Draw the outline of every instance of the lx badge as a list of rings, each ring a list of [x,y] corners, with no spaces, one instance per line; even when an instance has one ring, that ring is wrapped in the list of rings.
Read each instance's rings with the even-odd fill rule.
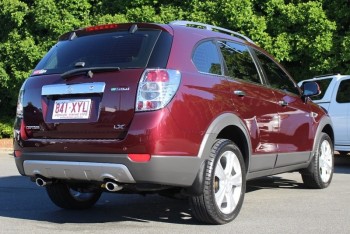
[[[118,125],[114,125],[114,129],[117,130],[123,130],[125,128],[125,124],[116,124]]]

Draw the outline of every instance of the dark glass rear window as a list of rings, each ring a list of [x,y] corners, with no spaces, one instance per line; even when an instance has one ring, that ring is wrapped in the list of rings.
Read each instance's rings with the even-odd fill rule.
[[[222,70],[220,58],[218,50],[214,42],[212,41],[206,41],[198,45],[193,54],[192,60],[199,72],[203,72],[204,73],[222,75]]]
[[[97,34],[80,37],[70,40],[59,41],[47,54],[39,63],[32,74],[44,74],[61,73],[81,67],[82,63],[84,68],[93,67],[111,67],[130,68],[144,68],[147,64],[153,49],[161,32],[160,30],[139,30],[134,33],[129,33],[129,31],[122,31]]]
[[[350,79],[346,80],[344,80],[340,82],[338,92],[336,97],[336,101],[339,103],[350,103],[350,94],[349,96],[350,90]]]

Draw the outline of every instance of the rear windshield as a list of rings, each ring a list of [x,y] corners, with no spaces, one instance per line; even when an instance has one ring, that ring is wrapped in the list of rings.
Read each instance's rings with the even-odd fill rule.
[[[78,68],[99,67],[111,67],[130,68],[145,68],[153,49],[161,32],[160,30],[151,30],[139,30],[134,33],[129,33],[129,31],[122,31],[98,34],[90,35],[81,37],[77,37],[72,40],[68,40],[60,41],[54,46],[51,49],[35,68],[33,75],[61,73]]]

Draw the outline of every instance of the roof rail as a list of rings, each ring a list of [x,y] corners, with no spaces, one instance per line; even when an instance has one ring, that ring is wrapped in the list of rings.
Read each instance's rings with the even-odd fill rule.
[[[213,31],[213,29],[218,31],[219,32],[223,32],[230,35],[233,35],[240,38],[245,40],[248,42],[255,44],[256,43],[246,36],[243,35],[237,32],[233,31],[220,27],[219,27],[212,25],[196,22],[188,21],[176,20],[178,21],[174,21],[170,22],[171,25],[188,26],[188,27],[193,26],[199,26],[207,30]]]

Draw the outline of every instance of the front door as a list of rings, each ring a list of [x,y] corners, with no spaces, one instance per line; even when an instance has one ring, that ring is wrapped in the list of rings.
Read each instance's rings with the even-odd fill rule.
[[[310,156],[310,151],[312,150],[313,140],[313,136],[310,136],[312,125],[312,120],[311,113],[309,109],[309,106],[304,103],[301,97],[300,92],[297,86],[290,78],[286,72],[276,63],[266,55],[256,50],[257,57],[264,72],[266,80],[274,91],[278,106],[279,130],[278,136],[274,139],[278,147],[278,156],[275,166],[276,168],[300,163],[308,161]]]

